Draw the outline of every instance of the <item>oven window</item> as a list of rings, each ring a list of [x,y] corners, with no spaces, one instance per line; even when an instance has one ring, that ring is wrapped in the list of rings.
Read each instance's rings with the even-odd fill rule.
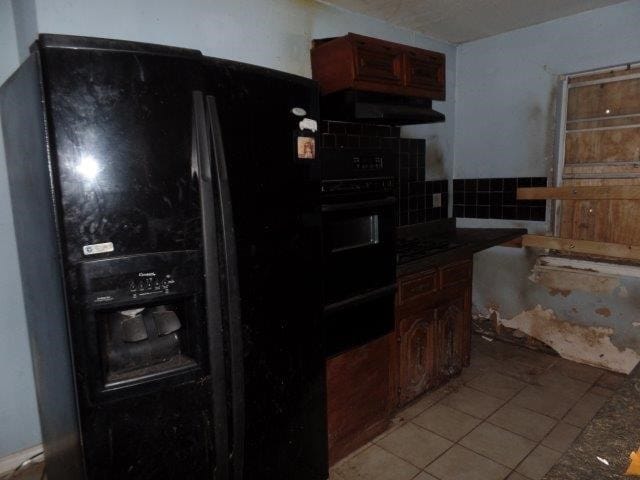
[[[330,225],[330,244],[331,252],[337,252],[377,244],[379,243],[379,220],[377,214],[333,221]]]

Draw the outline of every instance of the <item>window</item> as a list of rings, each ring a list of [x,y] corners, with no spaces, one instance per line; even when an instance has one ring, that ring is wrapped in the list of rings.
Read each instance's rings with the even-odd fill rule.
[[[562,239],[581,240],[640,247],[640,64],[567,76],[563,85],[563,100],[558,147],[558,165],[556,187],[581,187],[574,189],[565,189],[564,193],[547,198],[557,198],[555,211],[554,234]],[[587,249],[582,251],[600,256],[621,256],[608,254],[618,250],[604,248],[601,255]],[[620,186],[632,186],[636,188],[626,190]],[[582,187],[609,187],[605,188],[586,188]]]

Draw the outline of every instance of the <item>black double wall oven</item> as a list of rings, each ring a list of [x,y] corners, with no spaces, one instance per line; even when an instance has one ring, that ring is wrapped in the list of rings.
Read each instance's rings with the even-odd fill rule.
[[[396,226],[395,165],[395,153],[390,150],[371,150],[323,149],[322,154],[322,202],[324,290],[325,297],[324,320],[326,331],[326,355],[331,356],[365,343],[392,331],[394,319],[394,295],[396,290],[395,233]]]

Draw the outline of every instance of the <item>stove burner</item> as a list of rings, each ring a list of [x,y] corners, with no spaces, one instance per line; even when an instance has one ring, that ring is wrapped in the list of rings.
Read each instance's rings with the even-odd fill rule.
[[[396,248],[398,265],[409,263],[420,259],[429,256],[456,248],[461,245],[444,239],[438,239],[423,237],[422,238],[398,239]]]

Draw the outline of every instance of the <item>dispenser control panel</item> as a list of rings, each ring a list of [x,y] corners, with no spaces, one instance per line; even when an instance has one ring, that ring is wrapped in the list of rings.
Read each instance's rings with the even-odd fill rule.
[[[200,269],[200,252],[180,252],[157,253],[105,259],[83,262],[80,267],[80,276],[83,286],[85,304],[96,306],[102,304],[107,304],[158,297],[163,295],[196,292],[201,290],[202,277],[198,273]]]
[[[176,283],[170,273],[165,275],[159,274],[159,275],[154,272],[139,272],[137,277],[130,280],[128,284],[129,291],[133,294],[138,294],[142,295],[146,293],[158,291],[167,290]]]

